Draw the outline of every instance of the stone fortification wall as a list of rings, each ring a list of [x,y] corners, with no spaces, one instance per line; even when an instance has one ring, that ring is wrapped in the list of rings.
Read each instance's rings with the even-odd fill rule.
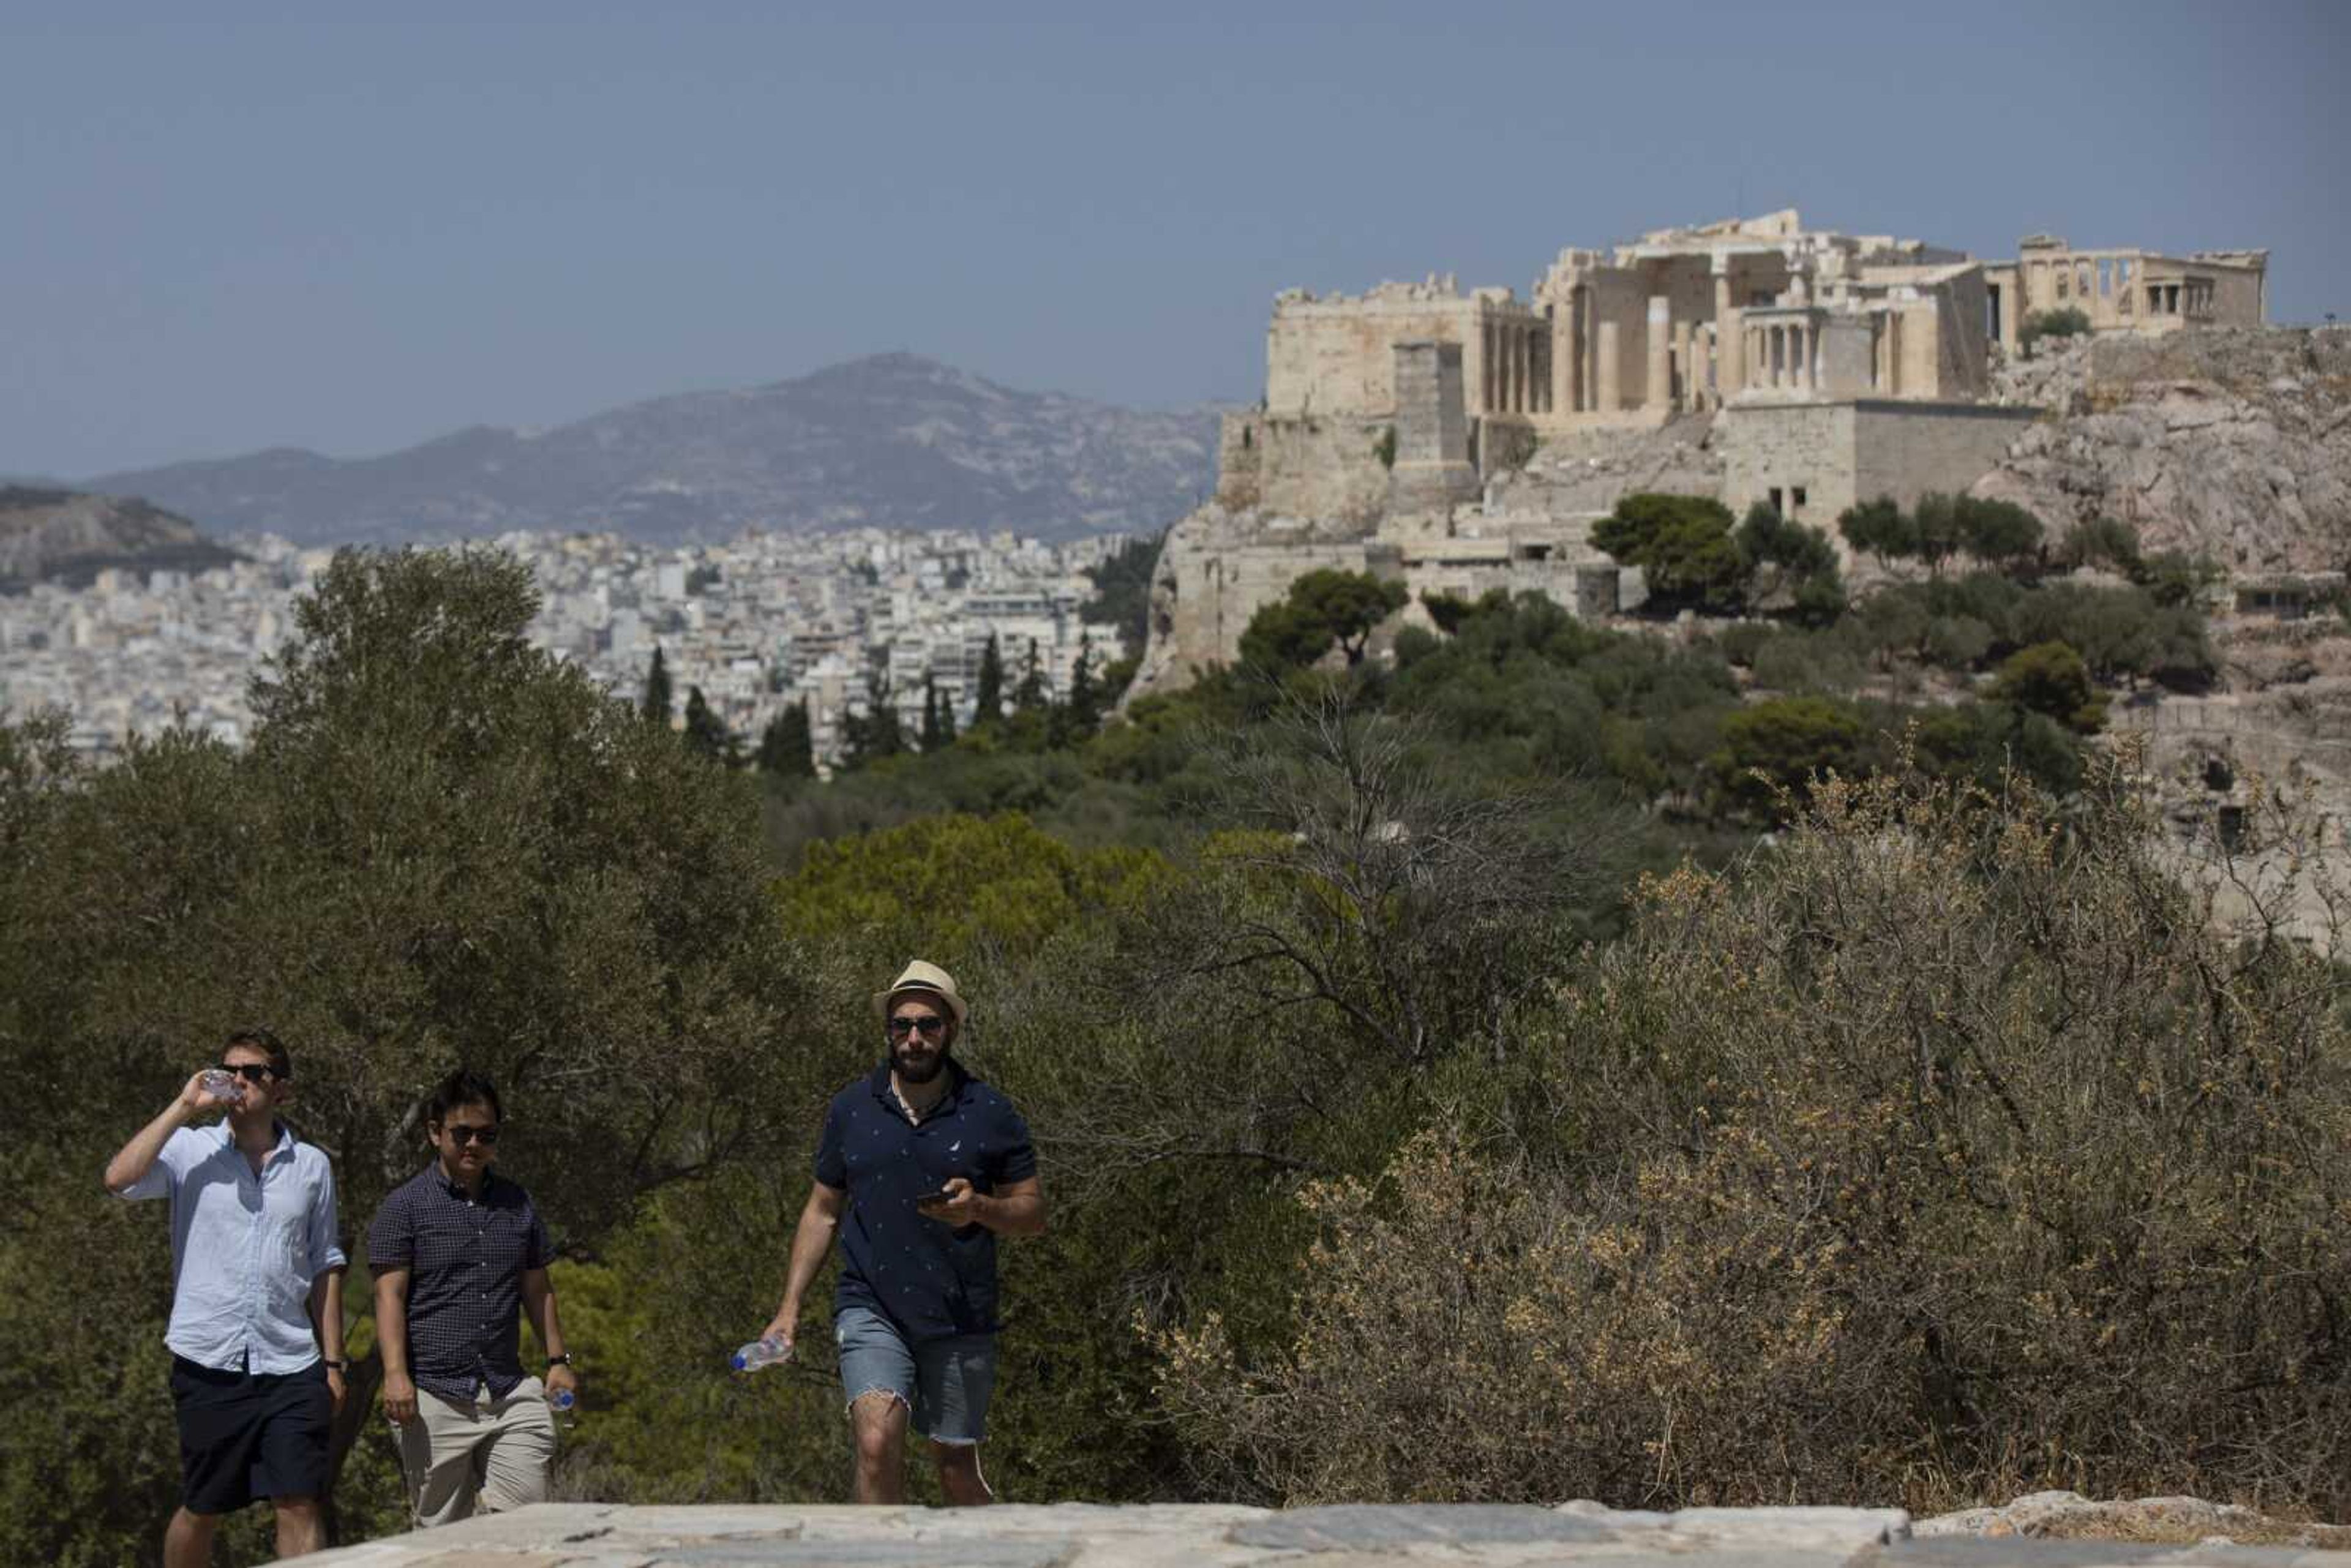
[[[1378,455],[1393,425],[1392,420],[1332,416],[1280,417],[1259,411],[1225,415],[1216,502],[1228,512],[1259,511],[1276,517],[1315,519],[1324,526],[1369,532],[1386,505],[1390,474]]]
[[[2184,549],[2241,572],[2299,572],[2341,569],[2351,557],[2351,329],[2222,329],[2147,337],[2103,336],[2089,348],[2066,413],[2025,432],[2011,453],[1974,487],[1977,494],[2022,503],[2060,535],[2076,521],[2110,517],[2138,528],[2143,549]]]
[[[1855,404],[1845,402],[1737,408],[1723,415],[1719,439],[1725,471],[1720,498],[1738,515],[1778,490],[1783,514],[1797,521],[1833,529],[1837,513],[1854,501]],[[1798,489],[1805,493],[1801,505],[1793,498]]]
[[[1720,418],[1720,438],[1725,471],[1721,497],[1736,514],[1777,494],[1783,515],[1829,532],[1834,540],[1837,516],[1857,502],[1889,495],[1907,508],[1929,491],[1963,493],[1992,469],[2037,417],[2034,410],[1968,403],[1944,404],[1861,399],[1851,402],[1734,407]]]
[[[1471,343],[1476,303],[1457,294],[1449,278],[1417,285],[1384,285],[1360,298],[1339,297],[1319,299],[1298,292],[1278,297],[1268,334],[1266,409],[1275,416],[1301,418],[1332,414],[1387,418],[1395,408],[1392,344],[1411,339]]]
[[[1980,404],[1912,404],[1867,401],[1855,403],[1853,498],[1868,499],[1889,494],[1907,508],[1928,492],[1962,493],[1995,467],[2009,449],[2039,419],[2038,410],[1993,408]],[[1846,501],[1825,516],[1831,528]]]
[[[1373,569],[1376,545],[1364,530],[1225,508],[1213,503],[1184,518],[1170,530],[1153,579],[1147,646],[1125,700],[1183,688],[1207,666],[1238,663],[1239,638],[1258,609],[1284,596],[1297,577],[1322,567],[1359,572]]]
[[[1718,414],[1681,415],[1659,426],[1644,428],[1583,428],[1549,435],[1521,469],[1492,475],[1488,480],[1485,509],[1489,517],[1595,517],[1608,514],[1625,495],[1646,492],[1719,496],[1726,479]]]

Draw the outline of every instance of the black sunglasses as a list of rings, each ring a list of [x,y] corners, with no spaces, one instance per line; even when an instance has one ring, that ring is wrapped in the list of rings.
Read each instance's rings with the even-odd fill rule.
[[[230,1064],[223,1062],[215,1069],[221,1072],[234,1074],[251,1083],[259,1084],[265,1082],[274,1075],[274,1070],[266,1064],[261,1063]]]
[[[462,1124],[449,1124],[443,1129],[461,1147],[477,1140],[486,1146],[494,1146],[498,1141],[500,1129],[496,1125],[476,1126]]]
[[[920,1017],[892,1017],[887,1020],[889,1031],[893,1036],[901,1036],[914,1033],[938,1034],[944,1031],[946,1020],[943,1016],[932,1015]]]

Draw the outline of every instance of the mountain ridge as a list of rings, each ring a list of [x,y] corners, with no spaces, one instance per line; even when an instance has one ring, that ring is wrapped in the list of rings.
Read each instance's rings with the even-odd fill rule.
[[[1212,485],[1218,411],[1209,407],[1155,413],[1007,387],[970,371],[904,351],[826,365],[804,376],[749,387],[664,394],[546,428],[468,425],[390,454],[345,459],[287,446],[99,476],[79,488],[145,497],[220,533],[267,530],[303,544],[422,541],[530,528],[610,529],[654,542],[709,541],[753,526],[789,530],[850,527],[1011,528],[1050,538],[1115,528],[1154,530],[1188,511]]]

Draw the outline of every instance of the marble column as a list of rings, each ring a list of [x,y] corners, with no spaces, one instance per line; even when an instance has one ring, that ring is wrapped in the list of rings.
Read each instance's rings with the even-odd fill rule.
[[[1736,307],[1727,264],[1719,264],[1714,275],[1715,293],[1715,323],[1717,350],[1716,391],[1719,399],[1726,402],[1745,385],[1748,366],[1747,340],[1740,311]]]
[[[1593,412],[1601,408],[1599,370],[1600,356],[1597,293],[1595,286],[1587,285],[1581,291],[1582,304],[1583,371],[1582,411]]]
[[[1596,334],[1596,357],[1597,368],[1595,409],[1602,412],[1614,412],[1619,408],[1620,331],[1618,322],[1604,319],[1599,322]]]
[[[1671,407],[1670,361],[1672,324],[1671,303],[1668,296],[1654,295],[1648,298],[1646,316],[1645,384],[1642,406],[1655,411]]]
[[[1693,339],[1692,323],[1677,319],[1673,326],[1673,356],[1680,379],[1679,394],[1673,404],[1677,409],[1690,410],[1699,406],[1699,395],[1703,380],[1693,359]]]

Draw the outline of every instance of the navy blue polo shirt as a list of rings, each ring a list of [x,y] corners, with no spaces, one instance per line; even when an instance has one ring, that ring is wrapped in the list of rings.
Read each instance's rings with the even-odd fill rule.
[[[881,1312],[912,1341],[997,1332],[996,1234],[977,1223],[957,1228],[919,1215],[914,1202],[960,1176],[983,1194],[1034,1176],[1037,1167],[1029,1129],[1008,1098],[948,1061],[949,1087],[917,1124],[911,1123],[893,1091],[888,1063],[841,1091],[831,1103],[815,1163],[815,1180],[848,1195],[840,1231],[843,1260],[836,1291],[835,1311],[859,1304]]]

